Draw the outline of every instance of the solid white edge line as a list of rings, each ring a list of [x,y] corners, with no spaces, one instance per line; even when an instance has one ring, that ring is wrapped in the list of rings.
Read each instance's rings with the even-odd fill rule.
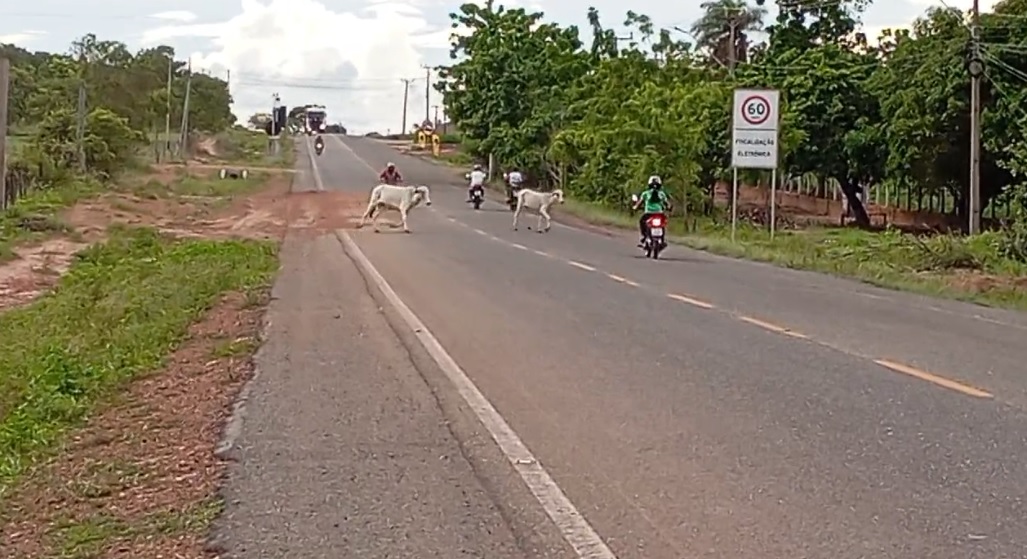
[[[618,559],[573,504],[505,420],[424,324],[400,298],[360,249],[346,231],[336,231],[336,236],[348,252],[394,307],[429,354],[447,376],[464,400],[487,430],[568,543],[580,559]]]
[[[311,141],[309,136],[304,136],[306,144],[306,149],[310,162],[315,184],[315,187],[318,192],[324,192],[325,190],[320,172],[316,162],[316,157],[313,152]]]

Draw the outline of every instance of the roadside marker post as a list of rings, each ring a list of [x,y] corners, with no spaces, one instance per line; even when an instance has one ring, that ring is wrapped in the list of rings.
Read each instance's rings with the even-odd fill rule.
[[[773,239],[776,226],[776,199],[777,183],[780,91],[776,90],[762,89],[735,89],[732,116],[732,166],[733,170],[731,236],[733,243],[736,239],[738,194],[739,189],[738,176],[739,169],[759,169],[771,171],[771,189],[770,232]]]

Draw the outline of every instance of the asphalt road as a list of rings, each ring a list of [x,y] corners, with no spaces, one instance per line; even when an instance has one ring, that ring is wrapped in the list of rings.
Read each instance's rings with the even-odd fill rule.
[[[1027,436],[1025,375],[1027,322],[1022,315],[886,291],[843,280],[710,256],[674,246],[660,262],[642,260],[631,235],[601,235],[558,226],[547,234],[511,230],[511,213],[497,204],[475,213],[451,170],[399,154],[373,140],[332,138],[318,166],[324,189],[370,190],[376,169],[389,159],[398,163],[408,182],[431,184],[433,207],[411,212],[412,234],[351,232],[357,246],[507,422],[589,524],[618,558],[1007,558],[1027,557],[1027,468],[1023,467]],[[532,500],[458,404],[452,408],[454,386],[422,365],[418,369],[436,395],[446,419],[466,427],[450,430],[459,443],[479,450],[465,453],[478,481],[526,557],[566,556]],[[374,404],[413,425],[422,423],[403,406],[380,400]],[[329,370],[305,372],[304,383],[317,384],[332,376]],[[310,332],[309,350],[332,343],[323,332]],[[352,344],[349,330],[333,326],[334,344]],[[465,526],[464,517],[438,505],[455,527]],[[498,530],[488,545],[508,546],[506,533]],[[344,449],[335,447],[323,457],[339,461]],[[313,398],[309,405],[333,406]]]

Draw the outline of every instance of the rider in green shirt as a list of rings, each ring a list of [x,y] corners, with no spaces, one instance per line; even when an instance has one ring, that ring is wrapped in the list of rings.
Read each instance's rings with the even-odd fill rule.
[[[633,209],[636,210],[642,205],[644,212],[639,221],[639,225],[641,236],[638,247],[643,246],[647,232],[647,223],[649,218],[656,214],[664,214],[671,209],[671,204],[668,196],[662,189],[662,180],[658,175],[652,175],[648,181],[647,188],[639,197],[638,201],[634,204]]]

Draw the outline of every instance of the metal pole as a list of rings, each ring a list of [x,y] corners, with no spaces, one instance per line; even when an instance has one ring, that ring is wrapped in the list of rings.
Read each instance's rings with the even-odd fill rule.
[[[733,181],[731,197],[732,199],[731,228],[731,238],[732,242],[735,242],[737,229],[737,217],[738,195],[738,171],[737,167],[733,167]]]
[[[6,206],[8,197],[6,179],[6,156],[8,125],[9,116],[8,111],[9,82],[10,68],[10,60],[7,58],[0,58],[0,209],[6,209]]]
[[[981,107],[980,72],[971,70],[971,130],[969,196],[969,214],[968,231],[970,235],[979,234],[981,225],[980,179]],[[974,53],[974,59],[979,60],[979,0],[974,0],[972,12],[972,38]]]
[[[776,205],[777,183],[777,172],[776,168],[772,170],[771,181],[771,192],[770,215],[770,236],[772,240],[775,236],[776,224]]]

